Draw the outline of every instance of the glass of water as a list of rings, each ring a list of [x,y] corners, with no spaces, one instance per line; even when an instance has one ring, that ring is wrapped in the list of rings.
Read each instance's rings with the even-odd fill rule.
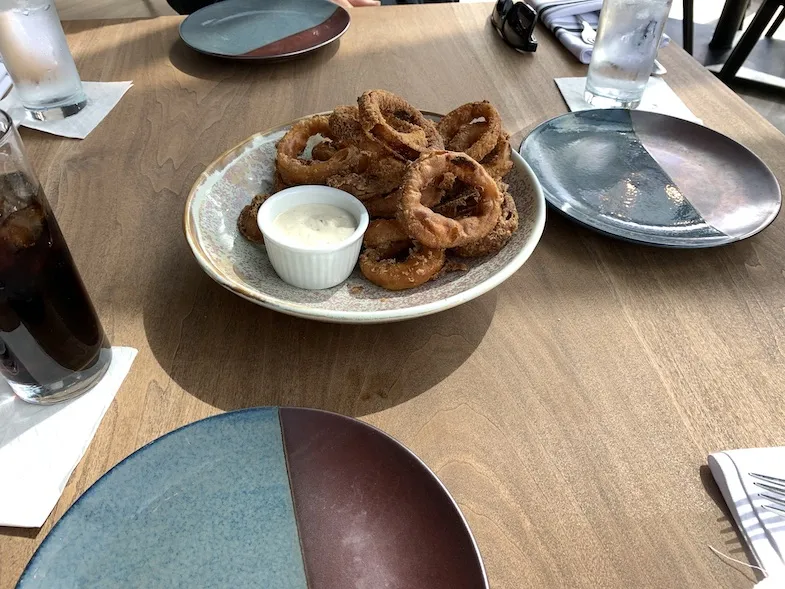
[[[672,0],[603,0],[596,40],[589,68],[585,93],[585,100],[594,106],[609,107],[635,108],[639,105],[656,57],[672,2]]]
[[[0,55],[13,82],[18,96],[30,116],[39,120],[61,119],[75,114],[84,108],[87,102],[78,72],[68,46],[53,0],[0,0]]]

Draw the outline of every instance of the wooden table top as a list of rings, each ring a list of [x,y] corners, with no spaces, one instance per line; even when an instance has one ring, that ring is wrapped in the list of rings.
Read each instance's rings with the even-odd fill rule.
[[[77,497],[112,466],[145,443],[181,425],[224,411],[258,405],[306,405],[360,417],[403,441],[435,471],[459,503],[478,541],[493,589],[532,587],[749,588],[754,577],[747,569],[727,565],[709,551],[709,544],[741,560],[747,558],[705,465],[707,454],[720,449],[785,444],[785,220],[740,244],[704,251],[653,249],[607,239],[550,214],[541,243],[525,266],[499,288],[461,307],[419,320],[384,326],[338,326],[295,319],[254,306],[218,286],[199,269],[182,235],[183,204],[194,180],[213,159],[254,132],[355,99],[365,89],[381,87],[402,94],[421,108],[444,112],[461,103],[486,98],[499,107],[507,129],[519,133],[567,110],[552,78],[585,74],[585,69],[544,30],[537,53],[524,56],[508,49],[489,26],[490,5],[447,4],[354,10],[354,24],[341,42],[307,59],[269,66],[210,60],[191,52],[178,39],[179,16],[130,21],[66,22],[69,40],[84,80],[133,80],[134,86],[104,122],[84,141],[61,139],[25,129],[21,132],[113,344],[138,347],[140,354],[52,515],[41,530],[0,529],[0,588],[12,587],[40,541]],[[669,83],[704,123],[749,146],[785,181],[785,137],[676,46],[661,51]]]

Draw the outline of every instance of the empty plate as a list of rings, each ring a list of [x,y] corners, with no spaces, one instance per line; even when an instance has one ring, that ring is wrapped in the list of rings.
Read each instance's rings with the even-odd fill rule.
[[[657,113],[619,109],[604,109],[568,113],[541,124],[522,143],[521,152],[541,182],[546,200],[558,210],[582,224],[604,233],[631,241],[662,246],[688,248],[717,246],[741,240],[759,232],[773,221],[781,207],[780,187],[770,169],[751,151],[724,135],[695,123]]]
[[[486,577],[476,544],[455,502],[433,473],[411,452],[383,432],[352,418],[316,410],[292,408],[257,408],[223,414],[187,425],[147,445],[117,465],[86,491],[58,522],[33,557],[18,584],[17,589],[97,587],[158,587],[177,588],[210,587],[297,589],[345,589],[352,587],[375,589],[488,589]]]
[[[239,59],[270,60],[286,59],[304,54],[324,46],[338,39],[348,29],[351,18],[346,10],[326,0],[226,0],[205,7],[188,16],[180,25],[180,35],[184,42],[195,50],[211,55]]]

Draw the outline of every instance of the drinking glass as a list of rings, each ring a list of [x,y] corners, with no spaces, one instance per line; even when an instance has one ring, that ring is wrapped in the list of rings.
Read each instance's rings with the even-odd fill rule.
[[[585,89],[585,100],[594,106],[609,107],[635,108],[639,105],[654,63],[671,6],[672,0],[604,0],[600,15],[600,19]]]
[[[111,349],[49,204],[28,162],[19,136],[9,116],[0,110],[0,373],[7,379],[17,396],[28,402],[46,404],[68,399],[87,391],[98,382],[108,368],[111,358]]]
[[[14,84],[18,95],[29,115],[38,120],[61,119],[75,114],[84,108],[87,102],[80,78],[70,52],[53,0],[0,0],[0,54]]]

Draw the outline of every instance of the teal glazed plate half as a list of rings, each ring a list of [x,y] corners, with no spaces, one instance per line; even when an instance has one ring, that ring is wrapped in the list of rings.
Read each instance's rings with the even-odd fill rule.
[[[306,54],[339,39],[349,27],[351,18],[346,10],[327,0],[226,0],[207,6],[188,16],[180,25],[180,36],[186,44],[197,51],[213,56],[237,59],[273,61],[288,59]]]
[[[458,507],[438,478],[408,449],[378,429],[350,417],[313,409],[265,407],[225,413],[192,423],[151,442],[115,466],[82,495],[53,528],[30,561],[16,589],[154,588],[169,589],[216,588],[247,589],[488,589],[487,578],[476,543]]]
[[[675,248],[697,248],[724,245],[747,238],[763,230],[775,219],[781,207],[781,189],[771,170],[750,150],[724,135],[695,123],[657,113],[619,109],[602,109],[568,113],[539,125],[522,143],[520,152],[541,183],[546,201],[558,211],[583,225],[607,235],[638,243]]]

